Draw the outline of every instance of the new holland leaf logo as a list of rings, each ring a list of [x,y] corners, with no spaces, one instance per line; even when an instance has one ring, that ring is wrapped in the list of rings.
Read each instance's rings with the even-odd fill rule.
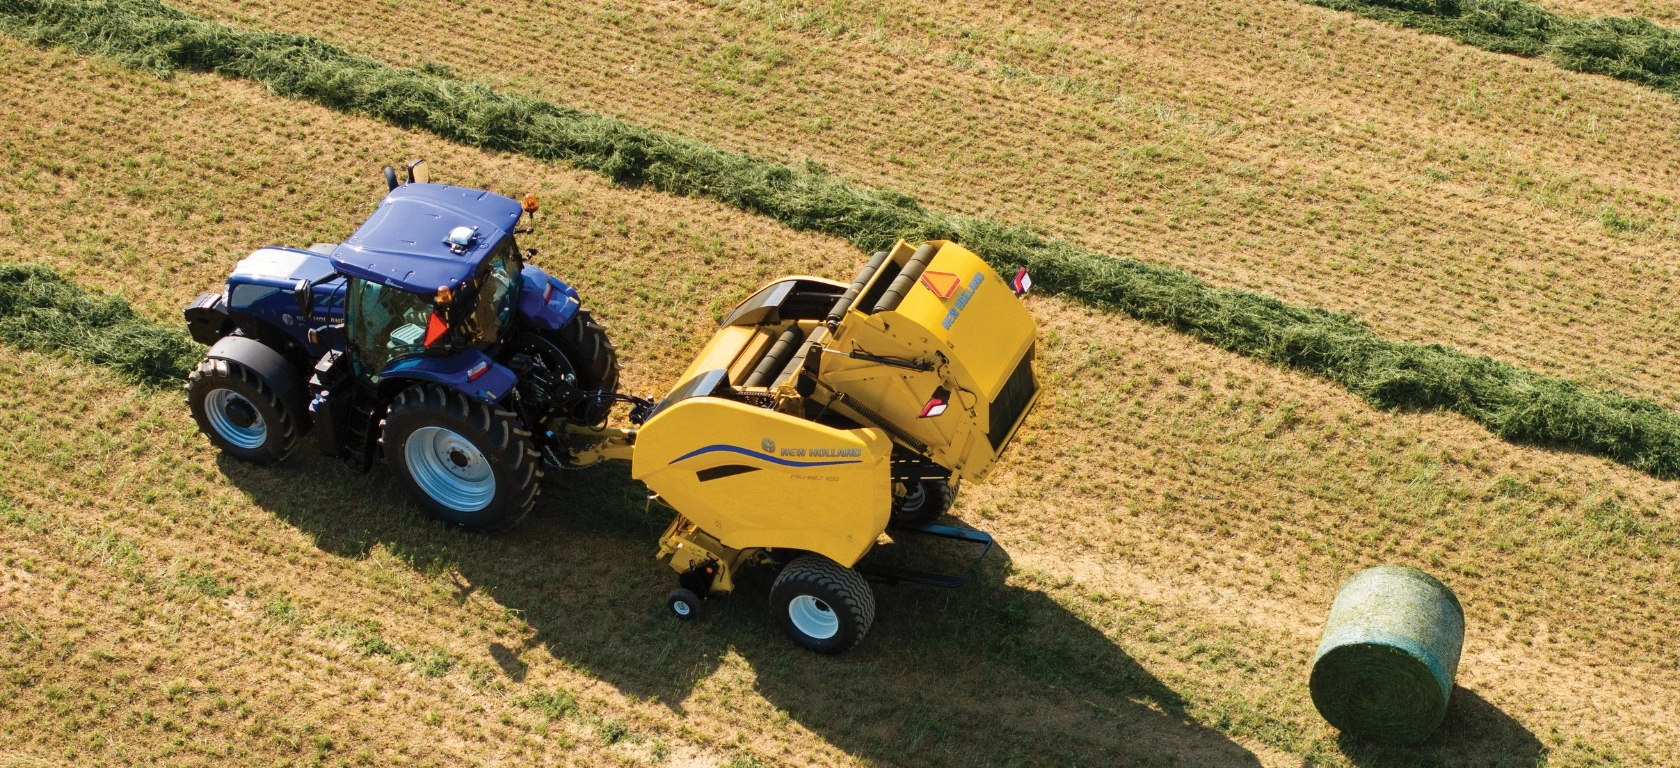
[[[921,279],[922,284],[941,299],[949,299],[955,294],[961,283],[960,277],[953,273],[933,271],[927,271],[922,274]]]

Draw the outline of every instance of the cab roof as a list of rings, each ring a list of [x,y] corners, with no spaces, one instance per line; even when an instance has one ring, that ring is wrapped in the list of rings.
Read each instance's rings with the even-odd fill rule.
[[[414,293],[430,294],[445,286],[455,288],[472,276],[482,259],[513,230],[523,212],[519,202],[494,193],[439,184],[411,183],[396,188],[383,199],[376,210],[352,236],[333,249],[330,257],[336,271]],[[452,229],[463,226],[477,229],[477,240],[461,253],[454,253],[444,239]]]

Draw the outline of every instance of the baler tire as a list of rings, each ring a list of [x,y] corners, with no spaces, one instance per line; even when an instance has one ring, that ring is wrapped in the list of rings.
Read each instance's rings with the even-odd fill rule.
[[[903,497],[896,497],[893,501],[890,520],[891,525],[900,528],[915,528],[936,521],[953,507],[956,496],[956,488],[943,478],[924,478],[916,481],[917,487]]]
[[[692,621],[700,617],[703,612],[702,600],[692,591],[685,588],[677,588],[670,593],[666,602],[667,607],[675,618],[684,621]]]
[[[620,366],[615,347],[610,341],[605,330],[588,309],[579,309],[568,323],[557,331],[545,332],[545,336],[559,348],[573,368],[580,389],[616,393],[619,380]],[[591,425],[603,424],[610,410],[611,402],[586,404],[576,416],[579,421]]]
[[[532,510],[542,476],[541,457],[517,414],[468,398],[463,394],[435,384],[423,383],[407,387],[391,403],[382,426],[381,444],[392,472],[407,492],[434,517],[466,530],[493,533],[507,530],[522,521]],[[425,444],[409,445],[409,440],[462,440],[476,450],[478,457],[462,452],[467,462],[483,460],[493,482],[490,497],[481,507],[453,506],[438,499],[425,489],[424,483],[439,484],[438,479],[417,479],[415,471],[430,472],[426,467],[413,467],[409,451],[416,450],[421,461],[432,461],[424,455]],[[449,456],[465,469],[453,455],[461,446],[457,445]],[[422,430],[432,430],[415,437]]]
[[[806,554],[792,561],[776,578],[770,593],[770,608],[791,639],[810,650],[825,654],[838,654],[850,650],[860,643],[872,625],[876,610],[874,593],[861,574],[820,555]],[[822,636],[807,630],[817,627],[823,629],[832,621],[832,631]]]
[[[253,369],[238,362],[217,358],[205,358],[189,375],[185,386],[189,408],[199,428],[218,449],[238,459],[262,465],[276,464],[288,458],[295,449],[299,433],[297,418],[280,398],[275,387]],[[216,424],[229,420],[227,414],[218,415],[211,412],[228,406],[227,402],[217,404],[218,399],[249,405],[265,428],[260,435],[261,442],[254,445],[240,445],[238,435],[224,435]],[[216,395],[222,389],[226,394]]]

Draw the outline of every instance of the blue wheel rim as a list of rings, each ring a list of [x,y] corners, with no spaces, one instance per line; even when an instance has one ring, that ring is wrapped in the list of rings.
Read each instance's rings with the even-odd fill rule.
[[[480,511],[490,504],[496,494],[496,483],[493,471],[486,457],[473,443],[452,430],[436,426],[426,426],[415,430],[406,440],[403,450],[409,473],[421,491],[434,501],[453,511],[467,513]]]
[[[267,441],[268,429],[260,411],[244,396],[230,389],[221,388],[211,391],[205,398],[205,409],[207,418],[215,432],[227,442],[239,448],[253,450],[262,446]],[[255,421],[243,428],[234,422],[229,409],[240,403],[255,415]]]

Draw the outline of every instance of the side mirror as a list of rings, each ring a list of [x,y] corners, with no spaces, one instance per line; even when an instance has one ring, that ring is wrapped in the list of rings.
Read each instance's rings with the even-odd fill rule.
[[[429,183],[429,171],[425,159],[416,159],[407,164],[407,183]]]
[[[312,307],[312,284],[306,279],[301,279],[296,284],[293,290],[301,320],[307,321],[310,315]]]
[[[383,168],[383,174],[389,190],[394,191],[399,185],[398,179],[395,170],[389,166]]]

